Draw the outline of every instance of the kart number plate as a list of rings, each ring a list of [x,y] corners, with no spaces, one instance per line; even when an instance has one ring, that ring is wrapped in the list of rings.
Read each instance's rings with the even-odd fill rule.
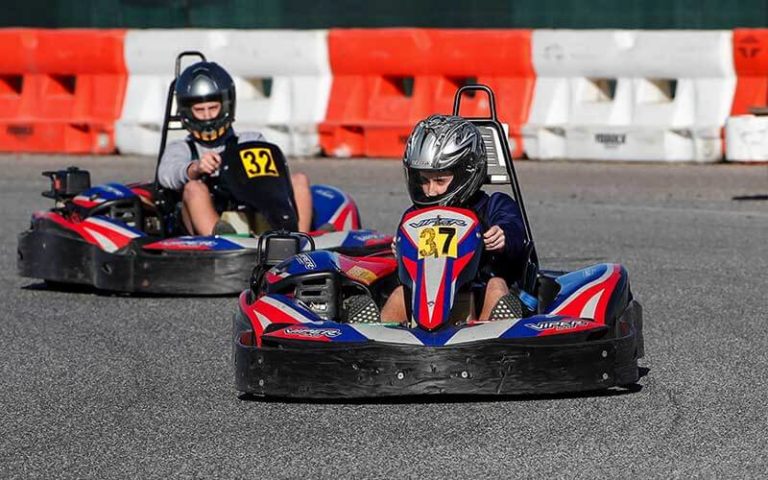
[[[447,226],[440,227],[423,227],[419,232],[418,258],[421,259],[429,257],[439,258],[440,257],[446,257],[457,258],[457,246],[458,240],[456,235],[457,231],[455,227]]]
[[[252,148],[241,150],[239,153],[245,171],[248,178],[253,178],[267,176],[279,177],[279,174],[273,157],[269,148]]]

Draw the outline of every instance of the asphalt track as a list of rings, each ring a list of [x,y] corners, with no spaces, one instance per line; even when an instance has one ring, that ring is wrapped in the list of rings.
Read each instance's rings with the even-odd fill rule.
[[[764,478],[768,467],[768,381],[768,314],[765,309],[768,278],[768,166],[725,166],[520,162],[518,166],[538,248],[545,267],[570,268],[601,261],[617,261],[627,266],[636,296],[645,307],[646,374],[634,391],[574,396],[429,400],[420,402],[294,403],[240,400],[234,390],[228,330],[236,302],[233,298],[143,298],[47,290],[41,283],[16,276],[16,235],[28,226],[30,212],[50,206],[39,194],[47,185],[39,171],[77,163],[91,170],[94,182],[150,178],[153,161],[143,158],[0,155],[0,290],[0,478],[690,478]],[[368,226],[391,231],[408,203],[397,161],[294,160],[291,168],[307,171],[314,181],[337,184],[355,196]]]

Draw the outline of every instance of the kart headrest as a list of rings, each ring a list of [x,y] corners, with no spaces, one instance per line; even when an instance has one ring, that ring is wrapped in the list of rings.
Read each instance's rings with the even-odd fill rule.
[[[495,96],[490,87],[480,84],[469,84],[459,88],[455,95],[452,115],[461,116],[476,126],[480,132],[485,144],[487,153],[487,177],[484,184],[512,184],[506,165],[511,165],[511,157],[507,143],[508,133],[508,126],[502,125],[497,116]],[[481,117],[471,117],[461,115],[461,103],[463,94],[475,94],[482,91],[488,98],[489,115]]]
[[[301,237],[286,235],[284,236],[270,236],[265,239],[264,261],[267,265],[272,266],[277,265],[287,258],[297,254],[301,251]]]
[[[280,263],[284,260],[299,253],[307,248],[303,248],[303,243],[311,251],[315,250],[314,240],[305,233],[297,232],[292,232],[285,230],[272,231],[267,232],[260,236],[257,251],[258,263],[264,266],[271,267]]]
[[[475,119],[469,120],[476,125],[482,136],[486,147],[487,157],[487,176],[484,184],[509,184],[510,181],[506,166],[508,159],[509,153],[505,152],[505,148],[500,138],[500,134],[506,134],[506,132],[499,132],[498,122],[491,122]]]

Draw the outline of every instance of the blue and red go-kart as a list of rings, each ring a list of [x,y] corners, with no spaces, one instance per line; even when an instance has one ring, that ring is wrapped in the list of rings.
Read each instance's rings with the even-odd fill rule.
[[[56,284],[89,285],[107,291],[160,294],[204,295],[237,293],[247,286],[256,258],[259,232],[274,228],[274,218],[296,216],[294,204],[270,202],[270,198],[285,199],[293,195],[283,154],[277,146],[266,142],[246,142],[227,149],[218,181],[211,184],[229,184],[233,188],[255,193],[254,199],[265,208],[261,212],[230,197],[220,205],[240,229],[242,235],[222,236],[192,236],[185,233],[180,217],[180,199],[178,193],[161,188],[156,181],[130,184],[108,183],[91,187],[89,172],[75,168],[43,173],[51,179],[51,190],[42,194],[55,200],[54,209],[33,213],[30,228],[18,237],[18,270],[21,276],[40,279]],[[390,254],[391,236],[361,229],[358,209],[351,197],[336,187],[315,184],[311,189],[313,204],[312,234],[314,246],[359,255]],[[166,144],[168,129],[181,129],[178,115],[172,113],[175,79],[169,87],[158,165]],[[188,54],[203,56],[196,52],[185,52],[176,59],[176,73],[178,78],[181,59]]]
[[[619,264],[600,264],[568,273],[540,270],[503,127],[496,118],[493,93],[485,86],[462,87],[455,98],[454,115],[458,114],[461,93],[469,89],[487,91],[491,107],[491,117],[470,119],[482,131],[488,151],[488,183],[509,183],[523,215],[526,231],[528,257],[510,293],[495,305],[490,322],[467,321],[472,308],[483,295],[474,281],[483,247],[480,224],[474,213],[465,209],[434,207],[413,211],[404,217],[396,236],[396,258],[364,258],[324,251],[303,252],[280,261],[280,252],[296,252],[302,241],[289,235],[266,235],[251,289],[242,292],[233,325],[236,386],[239,391],[258,396],[309,398],[351,398],[430,394],[538,394],[592,390],[631,385],[639,379],[638,360],[643,356],[642,309],[632,295],[626,270]],[[407,325],[380,323],[379,310],[398,282],[404,286],[410,321]]]

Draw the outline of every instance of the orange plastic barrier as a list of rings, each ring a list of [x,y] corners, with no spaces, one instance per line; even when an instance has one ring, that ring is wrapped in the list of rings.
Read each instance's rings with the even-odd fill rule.
[[[124,30],[64,30],[0,29],[0,49],[3,53],[0,59],[0,151],[29,152],[105,153],[114,151],[114,123],[120,117],[127,80],[127,72],[123,56],[123,42],[125,34]]]
[[[451,113],[454,94],[458,87],[468,83],[488,84],[496,92],[498,115],[501,121],[509,124],[513,155],[522,154],[521,127],[527,119],[535,81],[530,48],[531,30],[525,30],[336,29],[329,32],[329,48],[333,82],[325,121],[319,125],[320,142],[324,152],[331,156],[401,157],[408,136],[416,122],[433,113]],[[486,96],[462,100],[462,116],[485,116],[489,112]]]
[[[735,29],[733,33],[733,54],[735,70],[737,75],[737,84],[731,114],[738,115],[749,113],[749,108],[754,106],[761,107],[768,105],[768,29]]]

